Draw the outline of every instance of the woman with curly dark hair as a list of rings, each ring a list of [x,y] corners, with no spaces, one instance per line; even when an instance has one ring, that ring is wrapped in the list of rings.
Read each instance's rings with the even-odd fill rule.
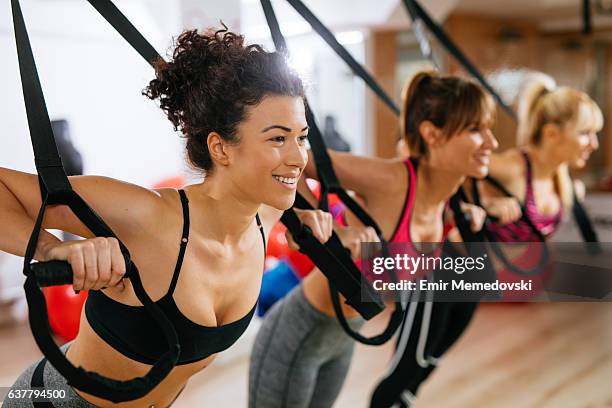
[[[174,401],[190,377],[211,363],[216,354],[230,347],[242,334],[252,318],[262,276],[266,234],[284,211],[293,204],[298,180],[307,162],[306,142],[307,130],[302,83],[280,54],[267,52],[257,45],[245,45],[243,37],[226,30],[211,32],[186,31],[178,37],[171,62],[157,61],[156,76],[143,93],[151,99],[157,99],[171,122],[186,137],[186,151],[189,164],[204,175],[203,181],[180,190],[168,189],[149,190],[142,187],[99,176],[78,176],[69,178],[73,187],[104,219],[130,249],[133,261],[138,265],[145,289],[174,324],[181,348],[178,364],[164,380],[146,396],[137,400],[118,404],[72,389],[55,369],[43,359],[26,370],[13,385],[13,389],[29,389],[34,371],[42,372],[46,389],[66,389],[67,399],[51,401],[56,406],[82,407],[105,406],[138,407],[167,407]],[[37,261],[66,260],[74,270],[74,290],[91,290],[82,315],[78,337],[61,348],[73,364],[114,379],[125,380],[143,375],[167,348],[153,321],[138,301],[129,280],[124,280],[125,265],[116,239],[95,237],[65,206],[54,206],[47,211],[36,254]],[[38,179],[36,175],[0,168],[0,250],[23,256],[40,200]],[[331,233],[331,216],[318,210],[298,214],[320,240],[325,242]],[[58,229],[81,236],[86,240],[61,242],[45,229]],[[6,399],[3,407],[31,406],[32,402]]]

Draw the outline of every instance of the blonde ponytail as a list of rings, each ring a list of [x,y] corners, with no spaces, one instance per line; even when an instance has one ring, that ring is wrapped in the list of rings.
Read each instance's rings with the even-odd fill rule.
[[[535,135],[543,125],[539,123],[542,116],[542,108],[541,103],[544,96],[554,91],[557,86],[553,78],[544,74],[539,74],[530,79],[523,87],[520,93],[517,108],[518,119],[517,140],[517,145],[522,146],[534,141]]]

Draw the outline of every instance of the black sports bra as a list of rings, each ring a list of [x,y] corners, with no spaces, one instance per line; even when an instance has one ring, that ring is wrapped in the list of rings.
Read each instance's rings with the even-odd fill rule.
[[[147,364],[154,364],[168,347],[160,333],[160,329],[148,312],[141,306],[132,306],[117,302],[107,296],[101,291],[90,291],[85,306],[86,317],[93,330],[106,342],[128,358]],[[173,324],[177,333],[181,349],[178,364],[186,364],[198,361],[229,348],[244,332],[252,319],[255,309],[255,305],[248,314],[236,321],[216,327],[203,326],[193,322],[181,313],[173,299],[173,295],[179,276],[189,236],[189,210],[187,196],[183,190],[179,190],[183,213],[184,222],[179,254],[168,292],[156,302]],[[261,234],[265,250],[265,235],[258,213],[256,219]]]

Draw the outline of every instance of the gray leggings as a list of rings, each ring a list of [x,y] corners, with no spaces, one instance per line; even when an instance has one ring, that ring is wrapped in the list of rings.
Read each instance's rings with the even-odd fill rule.
[[[42,377],[45,390],[63,390],[65,393],[62,398],[55,399],[51,398],[44,401],[49,402],[56,408],[96,408],[97,406],[87,401],[77,394],[67,381],[46,359],[41,359],[26,369],[17,379],[10,389],[15,391],[20,390],[28,390],[33,388],[32,384],[32,380],[37,371],[42,369],[43,375]],[[43,405],[35,404],[29,399],[9,399],[8,393],[0,407],[5,408],[37,408]],[[59,348],[65,354],[72,342],[68,342]],[[182,392],[182,389],[168,407],[168,408],[173,404]],[[43,408],[50,408],[48,404]],[[44,365],[40,364],[45,360]]]
[[[43,376],[44,386],[45,390],[62,390],[66,393],[64,398],[52,399],[46,400],[52,403],[55,408],[95,408],[96,406],[90,403],[78,395],[71,386],[68,385],[66,380],[48,361],[44,366]],[[12,386],[10,390],[27,390],[32,388],[31,384],[33,375],[37,367],[42,360],[39,360],[24,371],[18,378]],[[31,400],[27,399],[9,399],[7,394],[3,402],[2,408],[29,408],[34,406]],[[60,348],[65,354],[71,343],[67,343]]]
[[[332,406],[339,393],[349,368],[353,351],[354,341],[346,335],[335,319],[318,311],[306,300],[301,286],[297,286],[283,299],[279,301],[269,310],[259,331],[251,354],[249,376],[249,408],[328,408]],[[360,317],[349,322],[354,329],[358,329],[364,323]]]

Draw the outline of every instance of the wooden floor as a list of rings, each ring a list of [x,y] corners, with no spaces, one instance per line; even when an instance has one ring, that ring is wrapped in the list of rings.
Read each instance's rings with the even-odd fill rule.
[[[446,356],[439,367],[421,389],[415,408],[494,407],[514,407],[587,408],[612,407],[612,304],[548,303],[509,305],[485,305],[481,307],[468,331]],[[206,407],[246,407],[248,357],[243,353],[239,357],[219,361],[191,381],[175,405],[177,408]],[[358,346],[350,373],[335,407],[343,408],[367,407],[372,387],[385,369],[391,352],[391,344],[381,348]],[[0,329],[0,386],[9,386],[21,370],[40,355],[26,326]],[[366,329],[375,331],[381,322],[375,322]]]

